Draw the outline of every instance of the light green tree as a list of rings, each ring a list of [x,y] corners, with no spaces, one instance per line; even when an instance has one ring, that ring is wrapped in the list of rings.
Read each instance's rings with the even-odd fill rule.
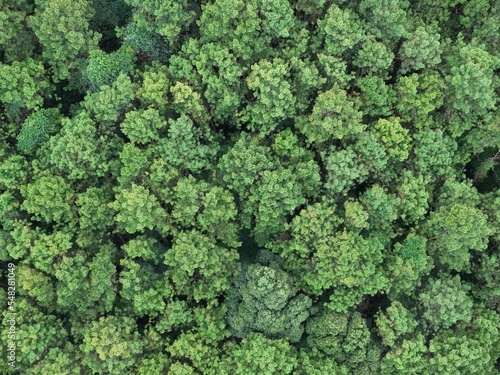
[[[429,244],[429,250],[431,254],[439,263],[448,268],[453,270],[460,271],[469,270],[470,266],[470,250],[478,251],[482,251],[486,249],[488,245],[488,238],[493,232],[488,223],[486,215],[478,209],[466,203],[455,202],[453,203],[439,207],[436,211],[432,212],[427,223],[427,232],[430,239]]]
[[[232,374],[241,375],[251,373],[257,373],[265,375],[281,375],[290,374],[297,364],[296,349],[284,340],[272,340],[259,333],[251,333],[238,344],[231,343],[226,346],[220,369],[220,373],[226,375]]]
[[[445,77],[448,84],[448,97],[451,102],[451,107],[466,114],[472,113],[483,115],[487,110],[495,108],[495,100],[493,75],[494,70],[498,67],[498,62],[483,46],[476,43],[465,44],[463,41],[459,41],[453,49],[447,60],[449,67],[449,74]]]
[[[182,228],[186,229],[195,227],[219,241],[231,247],[239,247],[241,243],[238,240],[238,232],[239,226],[236,220],[237,216],[237,210],[234,198],[229,191],[217,186],[211,186],[203,181],[196,181],[191,175],[187,178],[181,179],[175,188],[172,213],[172,220]]]
[[[142,76],[142,84],[138,89],[136,95],[143,107],[148,108],[152,107],[157,110],[163,115],[167,112],[167,104],[169,100],[167,97],[170,86],[170,80],[168,74],[167,75],[168,70],[166,66],[153,62],[151,66],[147,66]],[[187,111],[177,111],[181,113],[193,113],[189,110]]]
[[[440,41],[440,35],[436,24],[417,27],[410,38],[402,43],[400,53],[402,59],[401,66],[401,73],[403,74],[413,70],[419,70],[423,68],[432,68],[441,62],[441,56],[443,47]]]
[[[45,357],[51,348],[58,347],[62,347],[67,343],[69,335],[67,330],[64,326],[64,321],[52,314],[49,314],[37,307],[25,297],[16,296],[16,308],[17,314],[15,319],[16,327],[16,370],[22,371],[27,373],[34,363],[36,363]],[[8,347],[8,334],[2,334],[2,343],[4,348]],[[9,316],[5,313],[2,322],[5,327],[10,327]]]
[[[179,232],[174,238],[173,247],[166,252],[164,263],[169,267],[165,273],[166,278],[171,281],[176,295],[185,296],[198,302],[205,300],[209,303],[217,303],[215,298],[225,292],[230,287],[230,277],[237,271],[239,266],[236,261],[239,257],[238,253],[232,248],[228,249],[218,245],[214,240],[194,230],[187,232]]]
[[[132,318],[124,316],[120,317],[113,315],[109,315],[89,322],[82,329],[83,340],[80,345],[80,349],[83,354],[82,364],[88,367],[93,373],[104,374],[122,374],[126,371],[130,370],[134,364],[136,356],[142,354],[142,348],[144,344],[141,339],[135,322]]]
[[[107,85],[101,86],[99,92],[90,92],[86,95],[82,104],[83,108],[87,111],[93,120],[104,125],[109,125],[113,124],[133,107],[132,101],[135,99],[135,94],[137,90],[137,85],[131,81],[130,77],[124,73],[120,73],[111,85]]]
[[[364,39],[364,34],[365,26],[357,14],[348,8],[342,9],[336,4],[330,5],[324,18],[318,21],[318,28],[317,35],[322,44],[324,43],[323,52],[327,55],[339,57],[343,54],[349,51],[358,43]]]
[[[392,47],[401,38],[406,38],[410,36],[409,27],[411,24],[407,12],[410,2],[406,0],[362,0],[359,5],[359,10],[367,22],[371,32],[376,36],[382,39]]]
[[[427,254],[426,247],[427,241],[425,237],[422,237],[410,232],[402,242],[398,242],[394,244],[393,251],[388,255],[386,265],[391,282],[389,296],[395,297],[402,293],[410,296],[416,288],[421,285],[421,280],[423,276],[427,275],[434,266],[431,257]]]
[[[405,340],[391,348],[381,361],[381,374],[388,375],[404,374],[407,375],[421,373],[426,373],[428,363],[427,358],[428,350],[425,344],[425,337],[421,334],[416,334],[413,338]]]
[[[376,318],[376,323],[378,332],[381,337],[384,344],[392,347],[395,343],[413,332],[418,325],[412,312],[407,309],[398,301],[393,301],[389,307],[383,312],[379,311]]]
[[[138,27],[144,28],[150,32],[154,32],[162,36],[164,41],[169,45],[177,47],[181,33],[195,20],[195,13],[192,4],[186,0],[178,1],[169,0],[159,4],[152,0],[141,1],[137,0],[125,0],[126,3],[134,8],[133,18]]]
[[[160,140],[158,144],[159,151],[166,161],[181,170],[188,172],[197,173],[210,168],[214,162],[214,158],[218,151],[219,147],[210,133],[205,133],[199,128],[195,126],[190,118],[183,114],[176,120],[170,119],[167,137]]]
[[[362,124],[362,114],[358,109],[358,104],[350,98],[345,90],[341,89],[337,84],[331,89],[319,94],[314,103],[313,109],[308,121],[300,124],[302,133],[306,136],[309,143],[322,144],[329,141],[341,140],[349,136],[355,135],[363,131],[367,126]]]
[[[439,279],[430,279],[427,285],[418,297],[423,312],[422,315],[428,322],[431,329],[436,330],[443,328],[447,329],[456,323],[462,321],[468,323],[472,317],[472,308],[473,304],[472,300],[468,294],[469,288],[466,284],[462,282],[459,275],[452,276],[450,275],[440,275]]]
[[[6,112],[12,120],[16,120],[21,113],[21,109],[39,109],[43,104],[43,99],[50,95],[50,87],[46,75],[46,70],[41,61],[37,61],[27,57],[24,61],[15,61],[9,64],[0,63],[0,101],[6,108]]]
[[[89,113],[82,111],[72,119],[62,118],[62,130],[48,141],[49,159],[52,164],[70,180],[85,179],[96,176],[101,177],[110,171],[110,160],[116,149],[122,145],[123,141],[119,139],[116,135],[111,138],[104,136],[98,129],[96,122],[91,119]]]
[[[377,41],[375,37],[370,35],[361,44],[359,51],[354,59],[353,64],[364,71],[364,72],[385,78],[388,76],[387,72],[394,59],[394,54],[384,43]]]
[[[36,8],[35,14],[28,19],[28,24],[34,31],[42,47],[42,56],[52,69],[51,73],[52,79],[56,82],[67,79],[76,80],[78,72],[83,70],[86,59],[91,51],[97,49],[100,35],[90,30],[89,22],[94,13],[93,9],[87,0],[80,0],[74,1],[69,4],[61,0],[49,0]]]
[[[443,105],[444,90],[446,85],[440,74],[434,70],[425,70],[420,74],[415,73],[400,77],[394,86],[398,99],[396,107],[402,119],[408,122],[412,122],[415,127],[422,127],[421,123],[429,114],[438,109]]]
[[[21,187],[21,193],[24,199],[21,208],[25,210],[38,220],[42,219],[46,222],[50,222],[69,221],[73,219],[73,192],[70,185],[66,183],[64,179],[59,176],[49,175],[39,177],[29,184],[25,186]]]
[[[409,155],[409,151],[411,150],[411,138],[407,129],[402,126],[398,117],[390,117],[387,119],[380,119],[373,125],[371,129],[381,143],[385,146],[386,152],[390,159],[396,163],[400,163],[407,159]]]
[[[261,134],[266,135],[273,131],[280,122],[294,115],[295,105],[295,98],[291,90],[291,86],[288,80],[290,73],[290,68],[286,61],[279,58],[270,60],[262,60],[252,66],[251,71],[246,80],[249,88],[252,91],[256,101],[249,103],[245,111],[240,117],[243,122],[249,122],[252,126],[252,130],[258,130]]]
[[[131,187],[122,189],[117,193],[113,202],[109,204],[109,207],[117,212],[115,219],[119,229],[123,229],[128,233],[135,233],[144,231],[147,228],[151,230],[157,225],[161,225],[166,220],[166,212],[160,205],[157,199],[148,189],[131,182]]]
[[[128,112],[124,120],[120,125],[121,128],[124,133],[130,140],[132,142],[136,144],[145,144],[159,139],[158,131],[166,128],[167,123],[156,109],[148,108],[149,109]]]

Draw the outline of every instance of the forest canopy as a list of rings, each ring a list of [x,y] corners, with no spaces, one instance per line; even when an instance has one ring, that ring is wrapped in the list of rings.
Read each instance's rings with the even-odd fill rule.
[[[140,0],[0,0],[0,244],[2,320],[0,374],[219,375],[432,375],[492,375],[500,372],[500,114],[498,106],[500,58],[500,2],[489,0]]]

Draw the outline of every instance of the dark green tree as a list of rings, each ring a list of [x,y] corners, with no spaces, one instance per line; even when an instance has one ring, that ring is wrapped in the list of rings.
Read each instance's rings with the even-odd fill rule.
[[[285,272],[275,265],[250,264],[236,280],[235,284],[228,293],[228,324],[233,334],[238,337],[245,337],[252,332],[259,332],[270,338],[276,339],[281,338],[286,339],[290,342],[299,342],[304,330],[303,324],[309,316],[309,309],[312,305],[311,299],[305,295],[298,292],[297,288],[293,284],[293,279]]]

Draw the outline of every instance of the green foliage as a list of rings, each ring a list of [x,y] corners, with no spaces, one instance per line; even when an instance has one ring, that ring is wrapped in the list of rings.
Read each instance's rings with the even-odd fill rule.
[[[233,196],[226,190],[219,187],[212,187],[202,181],[197,182],[190,175],[188,178],[180,180],[175,188],[172,215],[172,219],[183,228],[190,228],[195,226],[205,233],[209,233],[214,238],[231,247],[238,247],[242,244],[238,240],[238,224],[235,220],[237,216],[237,210]]]
[[[428,187],[427,189],[429,179],[419,174],[416,175],[409,171],[405,171],[399,180],[396,189],[396,194],[399,199],[398,206],[399,217],[407,224],[413,224],[422,220],[428,211],[429,207],[430,193]]]
[[[338,375],[347,373],[348,369],[344,366],[338,366],[335,361],[322,354],[316,350],[306,351],[302,349],[299,353],[299,361],[298,365],[296,369],[293,373],[295,375],[321,375],[327,373],[333,375]]]
[[[2,191],[6,191],[11,189],[16,186],[26,185],[27,179],[27,162],[24,156],[20,155],[13,155],[5,159],[4,158],[0,164],[0,187]]]
[[[140,180],[141,171],[142,172],[147,168],[148,162],[147,156],[144,151],[137,147],[131,143],[126,143],[121,151],[119,155],[120,160],[122,165],[120,169],[120,176],[116,179],[124,186],[128,186],[132,182],[136,182]]]
[[[414,148],[415,158],[413,162],[417,171],[422,174],[436,178],[453,175],[453,169],[455,162],[455,153],[457,149],[457,143],[440,129],[423,129],[414,135]]]
[[[135,356],[142,352],[143,343],[140,339],[135,323],[130,317],[118,317],[113,315],[109,315],[90,322],[82,328],[83,340],[80,348],[83,354],[82,364],[88,367],[93,373],[104,374],[121,374],[125,371],[131,369],[135,362]]]
[[[500,120],[497,101],[499,56],[497,45],[500,3],[487,0],[335,0],[74,0],[0,0],[0,257],[3,267],[1,352],[16,343],[16,374],[47,374],[366,375],[492,375],[498,373],[500,353],[500,218],[499,169]],[[15,312],[16,337],[9,337],[11,311]],[[13,372],[9,363],[0,360],[0,374]]]
[[[115,40],[116,37],[115,28],[122,25],[130,18],[132,11],[131,7],[127,6],[122,0],[92,0],[92,7],[95,11],[95,13],[90,21],[90,25],[91,29],[96,31],[103,35],[100,41],[100,46],[107,50],[112,49],[115,45],[116,41]]]
[[[354,312],[348,315],[334,312],[325,309],[321,314],[310,319],[306,326],[307,340],[307,345],[324,353],[334,360],[338,364],[346,366],[351,373],[368,374],[372,371],[377,371],[380,353],[380,349],[372,339],[365,320],[358,312]]]
[[[411,334],[418,325],[412,313],[407,309],[398,301],[394,301],[383,313],[379,312],[376,319],[377,328],[384,344],[388,346],[393,346],[399,340],[406,335]]]
[[[57,283],[56,288],[58,305],[63,311],[77,313],[83,316],[95,317],[99,314],[108,313],[111,309],[115,300],[116,286],[114,280],[116,269],[112,261],[114,248],[108,245],[103,247],[101,251],[92,258],[86,256],[81,253],[71,256],[63,256],[61,260],[54,266]]]
[[[395,196],[387,193],[386,189],[376,183],[364,193],[360,200],[369,216],[369,220],[370,228],[375,231],[382,231],[389,234],[392,222],[397,219],[397,201]]]
[[[155,107],[160,113],[164,113],[166,111],[167,99],[167,95],[170,84],[170,80],[167,76],[165,66],[153,63],[143,74],[143,81],[141,86],[137,91],[136,96],[144,107]],[[190,109],[187,113],[191,113]]]
[[[138,54],[146,54],[150,59],[159,61],[163,63],[168,62],[169,50],[168,45],[160,35],[154,32],[149,31],[144,27],[139,26],[135,23],[129,23],[121,32],[123,40],[123,45],[131,47]]]
[[[171,280],[177,295],[184,295],[198,302],[202,300],[214,301],[217,296],[221,294],[229,288],[230,276],[236,272],[239,266],[236,262],[239,256],[237,252],[233,249],[227,249],[216,244],[213,240],[194,230],[189,232],[180,232],[174,238],[174,242],[171,249],[165,254],[165,263],[168,267],[165,276]]]
[[[55,292],[50,277],[49,277],[38,271],[22,265],[17,270],[20,280],[19,288],[22,293],[32,298],[41,306],[48,308],[52,307],[55,302]]]
[[[3,1],[0,5],[0,27],[2,31],[0,38],[0,51],[3,55],[4,62],[13,62],[20,61],[31,55],[35,47],[32,40],[33,36],[33,32],[26,26],[26,16],[33,12],[33,3],[23,0],[19,0],[14,2],[9,2]]]
[[[458,275],[453,276],[443,277],[439,279],[430,279],[425,289],[419,294],[419,298],[423,311],[423,316],[429,323],[431,328],[437,330],[441,328],[448,328],[460,321],[469,322],[472,317],[472,301],[467,292],[469,288],[463,283]]]
[[[475,314],[477,318],[469,324],[463,324],[459,327],[458,332],[447,330],[441,332],[429,342],[429,352],[432,357],[429,361],[429,373],[433,373],[440,372],[452,374],[468,373],[473,374],[493,374],[498,371],[494,368],[495,364],[495,358],[498,358],[498,344],[499,340],[498,327],[499,319],[496,313],[488,310],[484,310]]]
[[[290,214],[300,205],[306,203],[303,191],[294,174],[289,169],[270,171],[263,171],[261,182],[250,190],[251,194],[248,203],[254,206],[253,211],[255,219],[255,227],[254,227],[256,242],[264,244],[273,235],[285,229],[286,215]]]
[[[17,148],[24,153],[30,153],[39,148],[41,144],[48,140],[50,132],[54,130],[56,121],[59,114],[56,109],[42,109],[33,113],[24,121],[17,139]]]
[[[161,116],[159,112],[156,109],[150,108],[145,110],[133,111],[127,113],[124,121],[120,125],[123,132],[130,140],[132,142],[138,144],[145,144],[159,139],[158,131],[166,127],[166,121]]]
[[[370,29],[376,36],[392,44],[400,38],[409,36],[410,34],[408,30],[409,23],[406,11],[410,2],[406,0],[363,0],[359,5],[360,12],[365,18],[372,29]]]
[[[42,360],[33,365],[28,369],[26,369],[26,374],[33,375],[41,375],[49,373],[53,373],[73,375],[81,374],[82,370],[81,363],[82,356],[76,346],[71,343],[66,343],[66,345],[49,349],[47,353]]]
[[[408,158],[409,152],[411,149],[411,139],[408,130],[402,127],[400,123],[400,119],[396,117],[391,117],[387,119],[380,119],[374,124],[372,128],[378,140],[385,146],[387,154],[392,161],[397,162],[402,162]]]
[[[34,15],[29,18],[28,24],[34,31],[42,48],[42,56],[52,69],[52,79],[56,82],[71,78],[77,71],[82,69],[90,51],[97,49],[97,44],[100,38],[99,34],[95,33],[89,29],[89,22],[94,13],[92,8],[87,0],[81,0],[73,1],[69,4],[62,0],[47,0],[43,5],[37,7]]]
[[[316,100],[308,122],[301,124],[301,131],[306,136],[309,143],[314,143],[321,144],[328,141],[332,141],[357,134],[363,131],[367,127],[361,123],[362,114],[357,108],[357,103],[349,99],[346,92],[336,85],[331,89],[319,94]]]
[[[102,86],[98,92],[87,94],[84,99],[83,106],[93,119],[99,123],[106,122],[112,123],[117,121],[120,115],[124,115],[128,110],[132,108],[132,102],[135,96],[136,86],[125,73],[120,73],[111,85]]]
[[[0,102],[6,106],[25,108],[30,109],[39,109],[43,104],[44,96],[47,96],[49,91],[49,83],[45,76],[46,72],[42,62],[28,58],[22,62],[14,61],[10,64],[0,64]]]
[[[283,152],[279,147],[287,147],[292,154],[297,153],[294,157],[296,164],[285,169],[276,167],[277,160],[271,156],[270,149],[259,145],[259,141],[243,133],[235,144],[221,159],[218,166],[222,173],[222,177],[230,189],[235,190],[239,197],[241,203],[242,223],[245,228],[250,228],[254,219],[255,225],[254,233],[256,241],[262,246],[280,232],[286,229],[286,219],[299,205],[306,202],[306,197],[318,190],[319,182],[318,167],[312,160],[306,161],[310,155],[298,146],[296,138],[282,139],[285,133],[281,133],[276,139],[274,146],[277,153]]]
[[[374,116],[390,116],[392,104],[395,100],[395,92],[385,83],[383,79],[377,76],[369,75],[359,79],[357,84],[361,91],[361,104],[360,108],[365,115]]]
[[[335,194],[346,193],[357,183],[360,183],[364,181],[368,175],[368,171],[362,166],[359,165],[358,153],[351,147],[339,150],[333,145],[328,151],[328,153],[323,156],[327,172],[327,181],[325,184],[325,188],[329,191]]]
[[[493,77],[493,73],[494,69],[498,68],[498,61],[493,58],[482,46],[475,43],[466,44],[460,41],[454,49],[453,53],[449,55],[448,62],[450,69],[450,74],[445,78],[449,85],[449,97],[452,103],[453,108],[467,114],[471,113],[484,114],[487,110],[492,109],[495,105],[495,99]]]
[[[73,194],[69,184],[60,176],[49,175],[40,177],[35,180],[31,183],[21,188],[21,193],[24,198],[21,208],[25,210],[32,215],[32,217],[38,220],[42,219],[46,222],[54,222],[71,220],[73,216],[72,204]]]
[[[180,113],[189,113],[192,119],[199,123],[204,123],[209,122],[210,116],[207,112],[200,94],[189,85],[181,82],[178,82],[170,88],[172,95],[172,107]]]
[[[168,359],[161,353],[158,353],[153,356],[140,359],[137,368],[137,374],[142,375],[146,375],[154,373],[160,373],[166,369],[169,363]],[[172,371],[173,366],[171,366],[169,371]]]
[[[245,337],[252,332],[259,332],[273,339],[283,338],[293,343],[298,342],[304,332],[303,322],[308,318],[312,300],[304,294],[298,294],[292,278],[285,272],[279,268],[271,265],[250,264],[236,280],[234,285],[228,293],[228,324],[233,334],[238,337]]]
[[[318,35],[324,44],[324,52],[333,56],[339,56],[353,48],[358,43],[363,39],[364,29],[365,27],[355,12],[353,12],[349,9],[341,9],[336,4],[332,4],[328,9],[325,18],[318,22]]]
[[[39,233],[30,244],[31,246],[31,253],[29,259],[30,262],[33,266],[47,274],[52,275],[54,274],[54,268],[53,266],[56,261],[61,259],[61,257],[66,255],[68,251],[73,247],[72,234],[62,231],[55,231],[49,234],[43,233]]]
[[[427,224],[430,238],[429,249],[433,256],[442,264],[452,270],[460,271],[469,269],[470,250],[481,251],[486,250],[488,243],[488,238],[493,232],[488,224],[486,215],[476,208],[468,204],[460,203],[455,203],[448,205],[444,205],[432,213]]]
[[[285,242],[273,244],[273,251],[279,252],[285,261],[284,265],[300,283],[301,287],[315,294],[320,294],[326,290],[331,289],[329,308],[336,311],[344,311],[359,302],[362,295],[368,294],[372,295],[387,287],[387,280],[382,271],[381,266],[383,259],[382,253],[383,245],[376,236],[366,239],[357,233],[344,230],[336,231],[341,221],[333,212],[331,206],[324,204],[317,204],[302,211],[292,222],[290,230],[291,239]]]
[[[402,293],[409,295],[421,284],[421,277],[428,274],[433,267],[433,263],[426,251],[426,238],[411,233],[401,242],[397,242],[394,246],[393,251],[388,258],[387,267],[391,280],[390,296]]]
[[[496,253],[490,256],[486,254],[482,254],[480,258],[479,264],[475,264],[473,268],[474,274],[478,275],[481,285],[482,286],[474,291],[477,296],[489,306],[499,312],[500,312],[500,258]]]
[[[258,130],[261,134],[266,135],[274,130],[277,125],[282,121],[293,116],[294,112],[295,98],[290,89],[290,84],[287,80],[289,73],[289,67],[287,63],[281,59],[273,59],[272,61],[262,60],[251,66],[251,72],[246,80],[249,89],[252,90],[256,101],[248,105],[246,113],[242,114],[242,122],[251,122],[253,130]]]
[[[344,231],[338,233],[328,241],[328,246],[319,246],[316,255],[317,262],[315,267],[324,289],[334,287],[330,299],[329,308],[335,311],[344,311],[358,303],[363,295],[373,295],[387,288],[388,281],[381,268],[383,257],[382,253],[383,245],[378,238],[374,236],[368,239],[350,232]]]
[[[242,375],[250,373],[254,374],[273,375],[283,375],[291,373],[297,363],[296,352],[295,348],[289,344],[284,340],[272,340],[259,333],[251,333],[241,341],[240,345],[227,345],[223,360],[223,364],[220,369],[222,374],[228,374]]]
[[[192,319],[192,328],[179,335],[172,344],[166,348],[173,361],[177,361],[184,362],[187,358],[192,365],[192,368],[198,370],[196,373],[221,373],[219,355],[221,351],[217,345],[221,341],[225,340],[229,336],[224,323],[223,317],[226,311],[225,305],[215,307],[197,307],[190,310],[193,314]]]
[[[115,52],[109,53],[98,50],[90,51],[88,62],[85,73],[85,75],[92,91],[98,91],[100,87],[106,85],[111,86],[120,74],[128,74],[132,72],[133,68],[133,61],[130,53],[127,49],[123,48]]]
[[[315,63],[307,59],[292,58],[291,62],[292,74],[292,81],[291,88],[295,89],[293,93],[296,100],[295,106],[299,112],[299,113],[307,110],[310,104],[310,97],[317,95],[318,90],[320,89],[327,80],[327,79],[321,76],[320,72]]]
[[[165,160],[177,168],[195,173],[199,172],[212,166],[213,160],[218,151],[218,145],[214,143],[211,134],[204,134],[201,130],[195,126],[190,118],[185,115],[183,115],[175,120],[169,119],[169,124],[168,135],[159,142],[159,148]]]
[[[112,200],[112,196],[108,190],[102,188],[90,187],[86,191],[79,194],[76,200],[76,203],[78,207],[79,220],[80,226],[83,229],[89,228],[101,231],[105,230],[113,224],[113,219],[109,212],[107,206]]]
[[[119,227],[129,233],[135,233],[144,231],[147,228],[151,230],[155,225],[159,225],[165,221],[166,217],[166,212],[160,205],[156,197],[150,193],[149,189],[131,182],[131,187],[122,189],[115,197],[115,201],[109,204],[109,207],[117,212],[115,220]]]
[[[425,345],[425,341],[422,334],[417,334],[415,337],[409,340],[404,340],[389,351],[383,359],[381,365],[381,374],[387,375],[394,374],[405,374],[407,375],[419,373],[423,373],[427,369],[426,362],[427,349]]]
[[[382,72],[386,72],[391,65],[394,59],[394,55],[387,47],[384,43],[379,42],[373,37],[369,37],[362,43],[354,61],[353,60],[354,65],[369,73],[378,75]],[[381,76],[385,78],[385,75]]]
[[[396,93],[400,98],[396,106],[402,118],[408,121],[414,121],[417,128],[421,119],[425,119],[429,114],[438,109],[443,105],[443,100],[445,84],[438,72],[433,70],[426,70],[419,74],[414,73],[410,75],[400,77],[395,86]]]
[[[16,334],[16,369],[20,371],[27,372],[31,367],[35,363],[42,359],[52,347],[63,347],[67,342],[69,335],[61,320],[52,314],[48,314],[38,308],[27,299],[16,296],[15,305],[17,313],[15,318]],[[9,341],[7,331],[2,336],[2,341],[4,348],[8,347]],[[9,316],[5,313],[2,323],[5,327],[10,327]]]
[[[134,312],[138,316],[142,316],[147,315],[153,318],[166,309],[165,305],[164,298],[169,297],[172,292],[171,288],[166,287],[163,276],[160,272],[156,271],[154,266],[149,262],[143,262],[149,257],[145,256],[136,260],[127,258],[120,260],[120,265],[123,269],[120,273],[119,282],[121,289],[120,295],[124,302],[131,304]],[[151,251],[151,244],[144,241],[134,239],[127,243],[123,248],[131,258],[137,257],[129,254],[134,250]]]
[[[309,261],[311,254],[317,252],[320,246],[325,246],[330,239],[331,234],[338,229],[341,219],[335,215],[335,208],[326,203],[318,203],[308,206],[300,212],[300,214],[293,219],[290,228],[290,237],[288,241],[282,243],[278,241],[271,244],[271,249],[279,254],[284,260],[285,269],[291,273],[298,282],[301,288],[316,294],[321,294],[323,286],[322,281],[315,270],[315,266],[313,261]]]
[[[264,170],[276,168],[275,163],[272,159],[267,149],[259,144],[258,140],[246,133],[241,133],[239,138],[230,150],[221,157],[219,161],[218,166],[222,173],[222,178],[229,188],[239,194],[241,198],[248,197],[248,191]]]
[[[92,176],[102,176],[108,172],[110,167],[110,159],[113,145],[108,138],[101,135],[98,131],[96,123],[92,120],[87,112],[83,111],[71,119],[65,118],[62,119],[62,128],[60,132],[49,140],[50,162],[54,165],[70,179],[83,179]],[[119,140],[114,137],[113,142]]]
[[[407,40],[402,43],[400,54],[402,59],[401,66],[401,73],[418,70],[424,68],[432,68],[441,62],[442,46],[440,42],[440,35],[435,24],[430,26],[419,26],[413,33],[410,39]]]
[[[125,0],[124,2],[134,8],[133,18],[138,27],[144,28],[150,32],[154,32],[162,36],[165,42],[171,46],[175,46],[183,29],[188,28],[190,24],[194,21],[195,13],[192,9],[192,4],[185,0],[179,1],[175,1],[169,0],[165,1],[160,4],[153,0],[140,1],[138,0]]]

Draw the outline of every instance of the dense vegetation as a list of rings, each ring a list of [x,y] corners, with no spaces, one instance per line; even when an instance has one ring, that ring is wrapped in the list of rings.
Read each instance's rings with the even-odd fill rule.
[[[0,372],[26,374],[152,374],[275,375],[396,374],[491,375],[500,372],[500,120],[498,108],[500,2],[489,0],[16,0],[0,1],[0,249],[3,315]],[[8,366],[7,263],[16,265],[16,368]]]

